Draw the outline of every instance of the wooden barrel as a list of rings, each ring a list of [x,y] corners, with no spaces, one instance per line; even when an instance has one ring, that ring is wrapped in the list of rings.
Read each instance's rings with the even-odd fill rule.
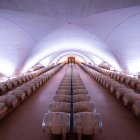
[[[84,112],[96,112],[96,110],[94,104],[92,102],[82,101],[81,102],[77,102],[73,104],[73,113]]]
[[[112,84],[110,87],[109,91],[111,92],[109,93],[115,94],[116,90],[120,88],[125,88],[125,86],[121,84],[117,83],[119,84],[115,83],[117,84]]]
[[[8,110],[8,109],[5,104],[5,103],[0,102],[0,120],[7,114]]]
[[[24,75],[23,77],[21,77],[24,83],[28,81],[27,80]]]
[[[116,95],[117,99],[122,99],[122,97],[126,94],[130,93],[134,93],[135,92],[131,89],[127,88],[118,88],[116,91]]]
[[[73,119],[74,117],[73,123],[74,121],[74,133],[78,134],[78,140],[81,140],[82,135],[92,135],[97,134],[101,132],[102,132],[102,121],[99,113],[86,112],[83,112],[79,113],[75,113]]]
[[[63,140],[66,140],[66,133],[67,135],[70,131],[70,115],[69,113],[59,112],[53,112],[49,113],[45,113],[44,116],[42,124],[42,127],[45,132],[48,136],[55,135],[61,135],[63,136]]]
[[[6,83],[0,83],[0,95],[4,94],[7,90],[8,92],[8,89],[6,85]]]
[[[3,95],[5,96],[0,96],[0,102],[5,103],[8,108],[15,108],[17,106],[18,102],[18,98],[16,96],[12,95]]]
[[[71,103],[71,95],[66,95],[60,94],[62,95],[55,95],[53,98],[54,101],[57,102],[64,102]],[[89,96],[85,94],[80,94],[76,95],[73,95],[73,103],[83,101],[90,101],[90,96]]]
[[[11,82],[13,83],[14,87],[16,87],[20,85],[17,81],[18,80],[13,79]]]
[[[71,86],[71,82],[68,83],[64,82],[65,83],[60,83],[59,86]]]
[[[136,90],[140,91],[140,82],[138,82],[135,87]]]
[[[71,109],[70,111],[70,103],[62,102],[55,102],[50,104],[49,105],[49,112],[63,112],[70,113]]]
[[[73,86],[84,86],[84,84],[82,83],[73,83]]]
[[[16,79],[19,84],[19,85],[23,84],[23,82],[22,78],[18,78]]]
[[[82,84],[84,83],[80,80],[78,81],[72,81],[73,84]]]
[[[25,84],[15,89],[22,90],[26,93],[27,96],[30,96],[32,94],[32,90],[30,86],[29,88],[29,85],[25,85]]]
[[[131,93],[126,93],[126,95],[124,95],[123,100],[124,105],[129,106],[127,107],[131,107],[133,103],[137,100],[140,100],[140,94],[135,93],[133,92],[129,92]]]
[[[88,94],[88,91],[85,89],[74,89],[73,91],[73,95],[84,94]]]
[[[90,96],[89,96],[85,94],[79,94],[77,95],[73,95],[73,103],[79,102],[82,101],[90,101]]]
[[[74,90],[79,89],[83,90],[86,89],[84,86],[73,86],[72,89]]]
[[[13,89],[15,87],[13,83],[10,81],[6,83],[7,86],[9,90]]]
[[[59,85],[58,90],[64,90],[62,89],[71,90],[71,86],[60,86]]]
[[[134,79],[130,81],[130,86],[131,88],[135,88],[135,85],[140,82],[139,81],[138,79]]]
[[[140,116],[140,100],[139,100],[137,101],[136,101],[133,103],[132,108],[131,108],[134,113],[136,116]]]
[[[63,83],[70,83],[71,82],[71,78],[67,79],[64,79],[60,82]]]
[[[117,82],[113,80],[109,79],[110,80],[106,80],[105,83],[104,87],[106,87],[106,89],[109,89],[112,84],[117,84]]]
[[[120,80],[118,80],[122,83],[125,81],[123,80],[127,77],[124,75],[120,75]]]
[[[31,82],[28,83],[28,84],[30,88],[31,88],[33,92],[36,91],[37,88],[35,84]]]
[[[57,95],[62,94],[67,95],[71,95],[71,90],[63,89],[61,90],[57,90],[56,93]]]
[[[131,77],[127,77],[124,79],[124,83],[125,85],[129,85],[129,84],[132,79]]]
[[[117,75],[116,80],[119,81],[120,81],[121,75]]]
[[[62,95],[57,95],[53,96],[53,100],[56,102],[64,102],[71,103],[71,95],[66,95],[60,94]]]
[[[7,95],[15,95],[18,99],[23,101],[24,99],[25,101],[26,94],[23,90],[19,90],[15,89],[16,90],[13,90],[7,93]]]

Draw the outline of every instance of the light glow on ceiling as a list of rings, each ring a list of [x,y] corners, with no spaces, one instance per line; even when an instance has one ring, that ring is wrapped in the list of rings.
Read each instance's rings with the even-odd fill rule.
[[[136,61],[131,61],[133,62],[129,63],[129,72],[133,74],[136,74],[140,72],[140,65],[139,60],[134,60]]]
[[[50,57],[48,58],[47,56],[47,58],[42,60],[41,62],[40,60],[40,64],[42,64],[44,66],[48,66],[50,62]]]
[[[8,76],[12,75],[14,73],[15,69],[15,65],[11,62],[10,62],[4,58],[3,60],[1,57],[0,64],[0,72],[7,75]]]

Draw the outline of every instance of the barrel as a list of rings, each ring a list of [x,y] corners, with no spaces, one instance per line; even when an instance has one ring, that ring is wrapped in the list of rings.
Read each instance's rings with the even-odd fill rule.
[[[81,102],[77,102],[73,104],[73,113],[84,112],[96,112],[96,110],[93,103],[92,102],[82,101]]]
[[[27,97],[28,96],[32,94],[32,90],[31,87],[27,86],[27,83],[25,86],[25,84],[15,89],[22,90],[26,93]]]
[[[64,102],[71,103],[71,96],[70,95],[66,95],[60,94],[62,95],[57,95],[53,96],[53,100],[56,102]]]
[[[48,136],[55,135],[61,135],[63,136],[63,140],[66,140],[66,136],[70,131],[70,115],[69,113],[59,112],[51,112],[49,113],[45,113],[44,116],[42,124],[42,127],[44,131]]]
[[[120,81],[122,83],[124,83],[124,81],[127,77],[128,76],[122,75],[121,74]]]
[[[103,85],[107,88],[105,89],[109,89],[110,88],[112,84],[118,84],[116,81],[109,79],[105,81],[105,85]]]
[[[133,103],[137,100],[140,100],[140,94],[135,93],[133,92],[129,92],[131,93],[126,93],[128,94],[124,95],[123,100],[124,105],[129,106],[127,107],[131,107]]]
[[[140,116],[140,100],[139,100],[137,101],[136,101],[133,103],[132,108],[131,108],[134,113],[136,116]]]
[[[87,89],[83,86],[72,86],[72,89],[75,90],[79,89],[82,90]]]
[[[63,112],[70,113],[71,109],[70,111],[70,103],[62,102],[55,102],[50,104],[49,105],[49,112]]]
[[[76,95],[73,95],[73,103],[83,101],[90,101],[90,96],[89,96],[85,94],[80,94]]]
[[[71,86],[71,82],[69,83],[60,83],[59,86]]]
[[[62,94],[67,95],[71,95],[71,90],[64,89],[60,89],[56,91],[56,94],[59,94],[57,95]]]
[[[58,90],[64,90],[62,89],[71,90],[71,86],[60,86],[59,85]]]
[[[53,98],[54,101],[57,102],[64,102],[71,103],[71,95],[66,95],[60,94],[62,95],[55,95]],[[85,94],[80,94],[76,95],[73,95],[73,103],[83,101],[90,101],[90,96],[89,96]]]
[[[18,98],[16,96],[12,95],[3,95],[5,96],[0,96],[0,102],[5,103],[8,108],[15,108],[17,106],[18,102]]]
[[[138,79],[134,79],[130,81],[130,86],[131,88],[135,88],[135,85],[140,82],[139,81]]]
[[[73,86],[84,86],[84,83],[83,82],[79,82],[77,83],[73,83]]]
[[[13,83],[10,81],[6,83],[7,86],[9,90],[13,89],[15,87]]]
[[[74,89],[73,91],[73,95],[84,94],[88,94],[88,91],[85,89]]]
[[[17,80],[20,85],[24,83],[23,82],[22,78],[18,78]]]
[[[8,109],[5,104],[5,103],[0,102],[0,120],[7,114],[8,110]]]
[[[16,87],[20,85],[15,79],[12,79],[11,82],[13,83],[14,87]]]
[[[25,101],[26,94],[23,90],[19,90],[15,89],[16,90],[13,90],[7,93],[7,95],[15,95],[18,99],[23,101],[24,99]]]
[[[7,91],[8,91],[6,84],[7,83],[0,83],[0,95],[1,95]]]
[[[25,76],[20,77],[22,78],[23,82],[27,82],[27,78],[26,80]]]
[[[110,93],[115,94],[116,90],[120,88],[125,88],[125,86],[121,84],[117,83],[119,84],[113,84],[110,86],[110,90],[109,88]]]
[[[37,87],[36,86],[33,82],[29,82],[28,85],[32,90],[33,92],[36,91]]]
[[[140,91],[140,82],[138,82],[135,87],[136,90]]]
[[[133,93],[135,92],[131,89],[127,88],[120,88],[116,90],[116,95],[117,99],[121,99],[124,95],[129,93]]]
[[[74,117],[73,123],[74,121],[74,133],[78,134],[78,140],[81,140],[83,134],[84,135],[92,135],[97,134],[101,132],[102,132],[102,122],[101,117],[99,113],[86,112],[83,112],[79,113],[75,113],[73,119]]]

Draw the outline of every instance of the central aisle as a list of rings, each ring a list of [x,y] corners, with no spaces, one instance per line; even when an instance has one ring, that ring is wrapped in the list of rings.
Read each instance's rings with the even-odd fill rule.
[[[103,124],[103,132],[96,136],[95,135],[95,140],[140,140],[140,119],[134,115],[131,111],[127,110],[123,105],[123,104],[118,101],[111,95],[102,87],[91,77],[84,71],[78,66],[76,66],[80,74],[80,76],[84,83],[89,93],[89,97],[90,95],[92,99],[91,99],[95,104],[95,106],[97,110],[97,112],[101,113]]]

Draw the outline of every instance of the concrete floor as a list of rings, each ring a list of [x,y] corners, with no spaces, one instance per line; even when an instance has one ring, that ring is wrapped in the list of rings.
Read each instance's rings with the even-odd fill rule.
[[[47,140],[47,138],[43,132],[42,133],[41,125],[43,114],[48,111],[48,106],[51,101],[53,96],[59,85],[59,84],[63,77],[67,68],[69,68],[66,66],[63,68],[55,75],[41,88],[33,95],[18,107],[12,112],[4,119],[0,122],[0,140]],[[95,136],[94,139],[97,140],[139,140],[140,138],[140,119],[139,119],[133,115],[133,113],[129,111],[119,102],[111,95],[108,93],[91,77],[77,66],[76,66],[87,89],[92,99],[92,100],[95,104],[97,111],[97,112],[101,113],[103,122],[103,132],[100,134]],[[57,136],[55,140],[58,140]],[[83,138],[85,139],[87,140],[87,138]]]

